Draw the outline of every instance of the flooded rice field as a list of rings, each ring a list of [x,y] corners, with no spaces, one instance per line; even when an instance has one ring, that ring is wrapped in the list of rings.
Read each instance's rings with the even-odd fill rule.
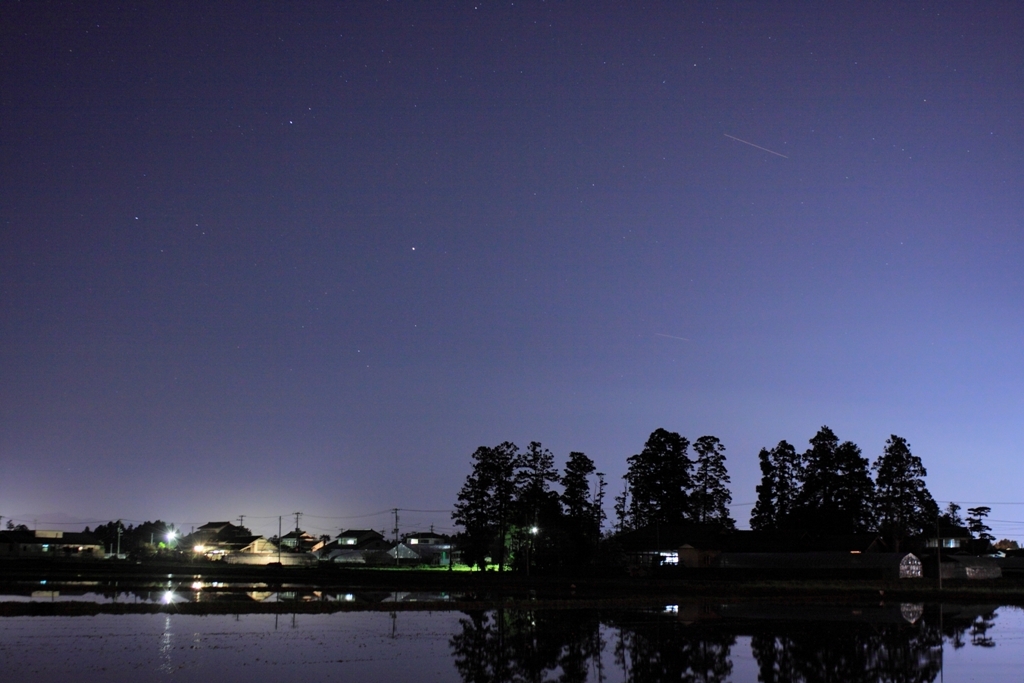
[[[107,585],[25,586],[0,596],[0,603],[63,603],[72,608],[92,600],[107,605],[153,605],[154,613],[102,613],[83,616],[0,616],[0,660],[6,682],[211,680],[220,683],[300,680],[445,682],[558,681],[565,683],[636,681],[889,681],[1019,681],[1024,660],[1024,611],[1012,606],[886,602],[851,604],[792,601],[699,599],[638,609],[531,609],[529,605],[466,607],[467,601],[442,593],[318,591],[306,586],[225,585],[152,585],[114,591]],[[274,606],[272,612],[202,613],[202,604],[223,606],[224,601]],[[288,611],[288,606],[312,601],[349,604],[356,609],[321,613]],[[418,600],[427,608],[413,611],[398,608]]]

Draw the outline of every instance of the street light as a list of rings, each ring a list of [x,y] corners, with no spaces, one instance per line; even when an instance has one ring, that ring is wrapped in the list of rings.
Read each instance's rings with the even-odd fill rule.
[[[527,543],[526,556],[526,576],[529,577],[530,573],[530,551],[533,544],[533,539],[537,534],[539,530],[537,526],[532,526],[529,530],[531,537]]]

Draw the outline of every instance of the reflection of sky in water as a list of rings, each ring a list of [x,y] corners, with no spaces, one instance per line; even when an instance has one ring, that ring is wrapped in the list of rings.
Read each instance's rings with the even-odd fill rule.
[[[987,634],[995,645],[991,647],[972,646],[970,634],[966,634],[964,647],[954,648],[947,644],[944,650],[944,678],[946,682],[967,681],[977,681],[996,682],[1024,680],[1024,611],[1020,607],[999,607],[992,627]]]
[[[36,682],[47,683],[127,681],[206,680],[216,679],[217,683],[302,680],[423,681],[458,681],[453,669],[448,641],[462,614],[456,612],[400,613],[394,621],[388,613],[359,612],[323,615],[240,615],[236,616],[142,615],[102,615],[91,617],[16,617],[0,619],[0,660],[3,664],[2,680],[6,683]]]
[[[132,615],[103,615],[88,617],[0,617],[0,657],[4,683],[82,681],[86,683],[117,681],[215,680],[219,683],[297,680],[424,681],[459,681],[451,646],[452,635],[462,631],[463,612],[361,612],[297,615],[252,614],[195,616],[176,614]],[[935,681],[1019,681],[1024,651],[1024,610],[1001,606],[987,631],[965,630],[957,648],[947,641],[943,651],[943,672]],[[726,681],[758,681],[758,666],[749,635],[738,635],[730,650],[731,671]],[[615,652],[621,636],[618,627],[601,625],[603,679],[609,683],[625,680]],[[591,661],[587,681],[597,680],[596,666]],[[543,680],[558,680],[560,672],[549,670]],[[681,623],[669,614],[663,627]],[[821,632],[828,633],[829,623],[820,623]],[[648,634],[673,630],[659,627]]]

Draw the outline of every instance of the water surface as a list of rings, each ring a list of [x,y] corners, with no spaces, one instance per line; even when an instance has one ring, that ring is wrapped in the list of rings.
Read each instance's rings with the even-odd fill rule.
[[[796,603],[697,601],[650,610],[578,610],[482,609],[474,611],[344,612],[325,614],[253,614],[200,616],[174,613],[0,618],[0,654],[5,682],[214,680],[219,683],[305,680],[484,682],[488,681],[635,682],[658,681],[1019,681],[1024,660],[1024,612],[1015,607],[905,603],[850,605]]]

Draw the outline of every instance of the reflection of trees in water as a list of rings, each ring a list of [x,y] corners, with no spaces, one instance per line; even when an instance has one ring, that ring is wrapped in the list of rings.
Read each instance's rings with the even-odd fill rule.
[[[924,610],[924,618],[914,624],[884,624],[811,622],[800,624],[765,624],[752,636],[751,647],[759,668],[759,682],[764,683],[838,681],[857,681],[881,683],[923,683],[936,680],[942,667],[942,646],[945,641],[957,649],[966,646],[965,635],[969,635],[972,646],[991,647],[996,644],[987,631],[993,627],[996,614],[993,608],[957,608],[943,619],[934,605]]]
[[[915,623],[887,621],[799,621],[706,619],[705,613],[689,623],[665,614],[643,611],[602,613],[589,610],[552,610],[536,611],[516,609],[470,612],[460,622],[461,630],[449,640],[458,672],[466,683],[539,682],[580,683],[605,680],[600,658],[606,647],[602,634],[602,624],[612,630],[614,663],[627,682],[691,681],[708,683],[727,680],[732,674],[731,650],[738,635],[749,635],[760,683],[813,683],[835,681],[873,683],[929,683],[938,679],[942,664],[942,645],[992,647],[995,643],[988,631],[994,626],[995,610],[989,607],[947,607],[940,617],[937,605],[914,611]]]
[[[963,636],[970,635],[970,645],[989,648],[995,646],[995,640],[987,633],[994,625],[994,621],[997,614],[995,609],[991,607],[978,608],[977,613],[958,614],[946,620],[944,624],[943,634],[955,650],[967,646]]]
[[[633,615],[628,619],[620,618],[613,620],[619,632],[615,648],[615,661],[625,674],[625,680],[640,682],[681,681],[706,683],[725,681],[732,673],[731,648],[735,641],[735,635],[708,625],[692,625],[662,616],[641,613]]]
[[[971,641],[972,645],[983,647],[994,647],[995,643],[994,639],[988,635],[988,631],[994,624],[995,611],[978,616],[971,625],[970,629]]]
[[[752,652],[759,668],[758,680],[763,683],[802,682],[813,683],[829,681],[923,683],[935,680],[941,668],[941,635],[937,627],[890,624],[866,624],[808,623],[795,629],[773,624],[770,631],[755,634],[751,641]]]
[[[460,622],[461,631],[450,638],[456,668],[464,681],[475,683],[497,683],[506,681],[580,683],[587,681],[592,665],[600,681],[600,654],[604,647],[597,612],[569,610],[536,611],[513,609],[500,609],[492,611],[469,612]]]
[[[606,680],[600,659],[605,647],[601,634],[601,621],[616,628],[618,634],[614,654],[626,681],[693,681],[710,682],[726,680],[731,673],[730,649],[735,641],[735,635],[684,624],[657,614],[637,612],[601,619],[597,612],[570,610],[539,611],[500,609],[493,611],[470,612],[460,623],[461,631],[450,639],[456,667],[464,681],[474,683],[516,681],[574,683]]]

